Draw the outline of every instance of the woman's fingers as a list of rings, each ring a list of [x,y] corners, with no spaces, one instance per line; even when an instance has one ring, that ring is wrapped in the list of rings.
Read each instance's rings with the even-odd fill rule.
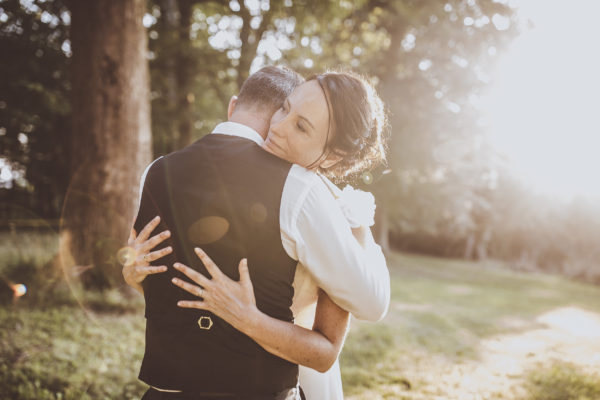
[[[250,277],[246,258],[245,258],[240,261],[238,269],[239,269],[240,280],[239,281],[241,285],[247,289],[248,288],[252,289],[252,283]]]
[[[223,274],[219,268],[202,249],[196,247],[194,250],[205,266],[207,270],[213,279],[217,279],[221,278]]]
[[[192,308],[204,310],[209,310],[208,304],[204,304],[206,303],[202,301],[180,301],[176,304],[180,307],[185,308]]]
[[[165,240],[171,236],[170,231],[166,230],[157,235],[154,236],[148,240],[142,243],[138,251],[144,253],[149,251]]]
[[[172,266],[177,270],[183,273],[193,281],[199,285],[203,287],[207,287],[211,284],[211,280],[206,277],[200,273],[180,263],[176,263]]]
[[[135,272],[138,276],[142,276],[144,277],[151,274],[161,273],[167,271],[167,267],[165,266],[149,266],[147,267],[143,266],[139,266],[135,268]]]
[[[143,261],[147,262],[148,263],[154,261],[167,255],[171,253],[172,252],[172,248],[170,246],[156,251],[151,252],[143,256]]]
[[[135,285],[140,283],[144,280],[147,275],[161,273],[167,271],[167,266],[154,266],[150,267],[146,266],[134,266],[136,267],[128,266],[124,267],[122,272],[125,280],[129,285]]]
[[[188,292],[193,295],[199,297],[203,297],[204,292],[203,288],[200,287],[189,283],[177,278],[173,278],[172,283]]]
[[[160,222],[160,218],[161,217],[157,216],[149,222],[140,232],[136,240],[138,244],[141,243],[145,242],[148,238],[153,230],[157,227]]]

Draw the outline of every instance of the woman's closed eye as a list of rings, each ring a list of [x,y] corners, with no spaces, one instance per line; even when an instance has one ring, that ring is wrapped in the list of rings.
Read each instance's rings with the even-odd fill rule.
[[[302,121],[298,121],[296,125],[299,130],[304,133],[307,133],[306,127],[304,125]]]

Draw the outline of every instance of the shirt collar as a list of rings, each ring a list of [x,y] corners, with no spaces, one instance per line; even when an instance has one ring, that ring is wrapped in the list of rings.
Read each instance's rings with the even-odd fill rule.
[[[245,125],[239,123],[227,121],[219,124],[215,127],[212,133],[215,134],[222,134],[240,137],[248,139],[253,141],[262,147],[264,140],[260,135],[260,134],[253,129]]]

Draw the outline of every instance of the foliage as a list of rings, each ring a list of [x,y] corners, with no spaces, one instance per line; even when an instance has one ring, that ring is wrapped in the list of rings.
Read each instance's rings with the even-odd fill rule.
[[[600,279],[600,254],[592,238],[600,236],[600,209],[577,199],[572,205],[557,204],[532,193],[505,170],[503,161],[490,149],[479,123],[479,99],[491,82],[496,62],[518,32],[520,24],[507,2],[488,0],[447,0],[422,1],[376,0],[342,1],[298,0],[217,1],[213,0],[149,0],[144,24],[148,27],[154,157],[169,153],[201,137],[226,117],[227,103],[249,73],[266,64],[286,64],[307,75],[333,67],[345,66],[371,76],[388,106],[390,116],[389,165],[372,172],[375,183],[358,178],[354,183],[377,194],[378,214],[391,228],[391,243],[395,248],[470,259],[494,257],[510,261],[510,266],[520,269],[541,269],[595,282]],[[6,181],[0,179],[0,225],[13,218],[60,218],[62,202],[70,181],[69,160],[73,150],[65,146],[70,133],[69,32],[69,12],[63,0],[0,0],[0,49],[12,56],[11,62],[0,64],[0,170],[13,170],[12,190]]]
[[[0,216],[30,217],[29,213],[33,212],[37,218],[56,218],[61,208],[61,202],[69,181],[69,162],[70,150],[64,145],[68,143],[70,106],[69,59],[70,50],[68,37],[69,15],[64,1],[35,1],[1,0],[0,5],[0,53],[11,57],[0,64],[0,161],[5,160],[13,174],[13,179],[0,181],[0,194],[4,200],[0,201]]]

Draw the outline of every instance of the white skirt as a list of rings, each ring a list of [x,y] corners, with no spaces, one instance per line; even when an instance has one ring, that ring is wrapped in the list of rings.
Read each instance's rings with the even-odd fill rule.
[[[330,369],[324,373],[322,373],[307,367],[299,366],[299,383],[306,396],[306,400],[343,400],[343,390],[339,362],[337,359]],[[294,288],[294,295],[292,309],[295,319],[295,323],[308,329],[312,329],[315,315],[316,305],[318,294],[318,287],[304,266],[298,264],[293,284]]]
[[[301,366],[299,368],[299,383],[306,396],[306,400],[343,400],[343,391],[339,363],[337,359],[336,361],[330,369],[324,373],[321,373],[313,369]]]

